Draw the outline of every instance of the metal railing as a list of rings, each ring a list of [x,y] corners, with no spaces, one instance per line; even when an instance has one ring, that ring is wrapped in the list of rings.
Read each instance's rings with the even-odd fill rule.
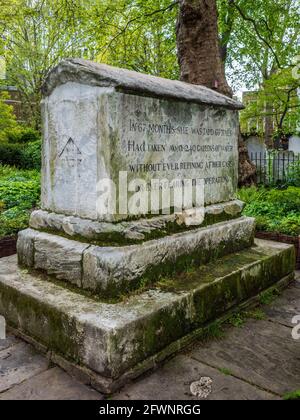
[[[288,183],[293,184],[298,182],[300,178],[300,154],[295,154],[294,152],[282,151],[268,151],[266,152],[254,152],[250,153],[250,160],[256,165],[257,171],[257,177],[258,183],[266,185]]]

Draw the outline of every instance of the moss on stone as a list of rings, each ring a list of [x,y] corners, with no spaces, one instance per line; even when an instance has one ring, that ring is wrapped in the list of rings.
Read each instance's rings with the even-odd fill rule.
[[[216,262],[182,273],[178,273],[173,277],[161,278],[159,283],[151,287],[161,289],[153,291],[154,296],[129,296],[125,302],[103,306],[84,299],[75,293],[64,293],[67,304],[57,305],[55,299],[62,291],[59,287],[41,284],[40,278],[30,276],[28,288],[24,287],[26,283],[26,274],[20,276],[16,274],[12,282],[9,277],[4,281],[0,281],[0,312],[6,314],[9,323],[67,359],[80,363],[88,361],[84,357],[83,325],[91,325],[85,331],[91,344],[104,337],[105,343],[101,350],[106,358],[102,374],[109,377],[116,378],[138,364],[143,368],[145,359],[156,360],[177,351],[193,339],[217,336],[221,322],[215,320],[233,310],[238,314],[237,309],[241,304],[244,309],[248,301],[267,289],[285,276],[292,277],[294,257],[289,248],[277,248],[252,248],[224,257]],[[275,271],[283,260],[289,261],[288,271],[284,273]],[[78,317],[73,308],[78,302],[81,314],[89,314],[92,318]],[[105,318],[110,310],[112,323],[109,327],[106,321],[102,325],[101,312]],[[254,284],[256,288],[240,286],[244,282]],[[102,334],[97,335],[94,322],[97,317],[98,330]],[[123,321],[117,323],[119,314]],[[49,292],[51,299],[46,299]],[[35,281],[38,287],[35,291]],[[88,360],[93,364],[95,360]]]
[[[18,267],[22,270],[26,272],[25,273],[33,276],[43,281],[48,281],[71,292],[76,293],[81,296],[87,297],[95,302],[113,304],[119,303],[125,300],[129,296],[121,295],[118,292],[115,297],[106,297],[94,291],[90,291],[79,287],[73,284],[66,280],[62,280],[58,279],[53,275],[48,274],[41,270],[20,266]]]
[[[169,261],[159,265],[149,267],[141,278],[130,283],[126,282],[114,286],[113,282],[105,294],[107,296],[114,296],[115,293],[118,293],[118,289],[122,291],[123,294],[127,294],[135,290],[143,289],[157,284],[162,282],[163,279],[171,279],[180,278],[181,274],[191,277],[197,275],[197,268],[210,263],[210,267],[219,259],[229,254],[240,251],[251,246],[252,239],[242,239],[233,243],[221,242],[218,247],[209,247],[209,249],[204,249],[202,248],[188,255],[178,256],[175,261]],[[189,278],[188,283],[191,284],[191,278]],[[102,295],[105,292],[99,291]]]
[[[154,229],[149,232],[143,232],[144,239],[138,240],[125,237],[125,232],[108,232],[96,234],[94,238],[90,238],[80,235],[70,235],[61,230],[46,228],[41,228],[37,230],[39,231],[63,237],[67,239],[102,247],[109,246],[114,247],[134,245],[140,244],[151,240],[163,238],[163,237],[207,227],[215,224],[236,219],[240,217],[240,213],[233,216],[223,212],[218,215],[207,214],[202,224],[200,225],[188,227],[184,225],[178,225],[175,221],[166,223],[165,228],[161,229]]]
[[[7,316],[10,325],[24,333],[29,335],[34,339],[38,341],[45,346],[55,350],[58,354],[62,354],[65,357],[75,361],[79,361],[79,353],[78,342],[80,342],[80,334],[76,327],[75,322],[69,319],[64,313],[57,310],[43,301],[42,302],[37,299],[33,299],[17,290],[1,285],[1,306],[3,311]],[[11,302],[13,302],[18,311],[12,310]]]

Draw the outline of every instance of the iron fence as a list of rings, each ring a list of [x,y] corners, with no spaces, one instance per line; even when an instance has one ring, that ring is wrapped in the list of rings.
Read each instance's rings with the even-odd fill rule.
[[[300,176],[300,154],[295,154],[294,152],[280,151],[268,151],[266,152],[251,152],[250,157],[251,161],[256,165],[257,171],[257,177],[258,183],[267,185],[274,184],[294,184],[299,182]]]

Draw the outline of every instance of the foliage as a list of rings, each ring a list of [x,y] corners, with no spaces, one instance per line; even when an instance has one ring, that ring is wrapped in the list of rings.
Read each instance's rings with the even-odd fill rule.
[[[219,368],[220,373],[221,373],[227,376],[233,376],[233,373],[229,370],[231,369],[225,368]]]
[[[261,305],[269,305],[275,301],[280,295],[280,292],[278,288],[276,287],[275,287],[262,292],[259,296],[259,300]]]
[[[250,310],[238,312],[233,313],[228,319],[227,322],[228,324],[238,328],[242,327],[245,323],[247,319],[251,318],[252,319],[261,320],[265,319],[266,314],[265,313],[260,307],[257,307],[257,308]],[[270,292],[274,297],[274,290],[270,290],[272,291]],[[260,297],[260,302],[263,298]]]
[[[23,144],[18,143],[14,144],[4,142],[0,142],[0,164],[5,165],[10,165],[14,166],[18,168],[29,169],[40,169],[41,165],[41,141],[39,140],[31,143]]]
[[[276,232],[289,235],[300,235],[300,188],[294,187],[289,187],[285,190],[261,188],[257,189],[253,187],[251,188],[242,188],[239,192],[239,198],[245,202],[246,206],[244,210],[244,215],[255,217],[257,225],[257,230],[264,231]]]
[[[0,141],[2,141],[6,139],[6,132],[15,128],[17,125],[15,117],[13,113],[13,108],[9,105],[6,104],[5,101],[8,97],[7,94],[1,93],[0,94]]]
[[[35,180],[40,178],[39,174],[37,171],[33,170],[24,170],[16,169],[15,167],[7,165],[1,165],[0,163],[0,177],[1,181],[4,181],[13,180],[17,178],[23,178],[21,179],[29,180],[33,179]]]
[[[11,144],[3,142],[0,142],[0,164],[13,165],[17,167],[21,167],[22,165],[22,152],[23,148],[21,145],[15,144]]]
[[[16,168],[0,165],[0,237],[14,235],[20,230],[26,228],[28,225],[30,210],[38,205],[40,194],[40,176],[38,171],[33,171],[17,170]]]
[[[35,169],[39,170],[41,167],[41,141],[39,140],[37,141],[28,143],[24,148],[23,150],[22,157],[22,168],[29,169]]]
[[[257,320],[264,320],[266,317],[266,313],[260,308],[255,308],[255,309],[247,311],[244,314],[245,317]]]
[[[228,323],[233,326],[239,328],[243,326],[245,321],[244,318],[243,314],[237,312],[237,313],[232,314],[230,318],[228,319]]]
[[[176,21],[178,10],[176,1],[168,0],[154,0],[150,1],[130,0],[105,1],[102,5],[96,2],[88,11],[89,15],[89,21],[93,23],[93,15],[101,16],[102,33],[94,23],[89,27],[95,41],[95,56],[98,61],[105,62],[109,64],[128,68],[137,71],[177,80],[179,73],[176,52]]]
[[[300,400],[300,390],[297,390],[286,394],[283,396],[283,400]]]
[[[300,160],[299,160],[292,163],[288,166],[287,173],[287,184],[295,186],[300,187]]]
[[[35,142],[39,140],[40,140],[40,134],[35,130],[29,127],[23,127],[19,125],[16,128],[9,130],[6,131],[6,139],[8,143],[26,143]]]
[[[235,89],[241,88],[254,89],[258,91],[257,95],[242,114],[242,129],[247,130],[248,123],[253,121],[254,125],[261,124],[260,129],[264,129],[262,116],[266,118],[266,131],[272,128],[272,119],[278,128],[295,132],[297,125],[295,120],[299,119],[299,101],[296,95],[296,89],[299,84],[299,78],[294,77],[295,59],[299,53],[300,28],[299,24],[300,14],[300,7],[299,0],[261,0],[253,2],[252,0],[218,0],[221,9],[223,9],[220,27],[222,33],[226,35],[221,38],[227,42],[226,62],[229,78]]]
[[[258,201],[262,200],[266,191],[263,187],[259,189],[257,187],[253,186],[251,187],[245,187],[240,189],[238,193],[239,199],[244,202],[244,203],[249,204],[254,201]]]
[[[299,0],[259,0],[254,2],[251,0],[230,0],[232,1],[221,0],[220,3],[224,9],[223,14],[223,21],[220,26],[223,33],[226,29],[226,22],[233,20],[230,33],[227,63],[231,79],[236,86],[246,85],[249,90],[261,85],[279,70],[287,69],[291,67],[294,59],[299,52],[299,36],[300,32],[299,23]]]
[[[70,3],[66,0],[37,0],[33,1],[25,0],[15,0],[11,5],[7,4],[4,16],[0,23],[0,35],[2,28],[3,37],[0,36],[0,42],[6,59],[6,64],[8,83],[17,87],[23,103],[22,109],[25,114],[27,122],[38,130],[40,123],[40,93],[42,85],[48,71],[62,59],[69,56],[81,56],[83,49],[80,26],[78,21],[79,17],[77,11],[82,1],[74,0]]]
[[[241,123],[242,127],[247,127],[249,121],[254,121],[254,127],[256,127],[257,122],[266,117],[270,117],[275,124],[275,131],[282,133],[296,133],[300,119],[300,100],[297,94],[297,90],[300,86],[300,79],[294,79],[292,72],[292,68],[288,68],[271,75],[264,83],[264,87],[257,92],[252,94],[252,98],[245,110],[241,111]],[[273,105],[270,107],[266,106],[267,102]]]
[[[64,58],[77,57],[94,60],[157,75],[178,78],[175,35],[177,2],[170,0],[105,0],[100,2],[96,0],[36,0],[32,2],[28,0],[15,0],[11,6],[5,2],[3,17],[0,21],[0,55],[2,49],[6,59],[8,82],[17,87],[21,95],[27,121],[35,128],[40,128],[40,115],[39,108],[41,87],[48,71]],[[1,38],[1,28],[4,36]]]
[[[203,329],[201,336],[201,340],[206,341],[217,339],[222,339],[224,335],[224,331],[222,327],[222,322],[217,320],[208,325],[207,327]]]
[[[80,57],[173,79],[178,79],[179,71],[176,53],[176,20],[178,12],[178,0],[81,0],[12,0],[1,0],[0,39],[0,55],[6,56],[8,83],[16,86],[20,91],[27,118],[36,129],[40,127],[39,107],[41,86],[49,70],[65,57]],[[226,64],[230,82],[237,89],[245,85],[249,88],[263,86],[271,76],[281,70],[291,68],[292,59],[298,54],[299,28],[299,0],[217,0],[219,12],[219,27],[222,56]]]

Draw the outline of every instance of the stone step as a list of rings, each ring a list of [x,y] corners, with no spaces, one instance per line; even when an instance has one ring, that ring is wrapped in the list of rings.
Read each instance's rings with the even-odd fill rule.
[[[6,317],[7,323],[22,333],[31,337],[38,343],[53,353],[55,361],[60,363],[63,367],[75,365],[91,377],[93,385],[103,392],[110,392],[124,384],[125,381],[155,366],[157,362],[175,352],[200,335],[205,325],[238,305],[242,304],[283,279],[291,280],[294,276],[295,251],[293,246],[258,240],[255,247],[229,255],[196,270],[170,278],[161,279],[151,290],[138,294],[134,294],[117,303],[99,302],[33,275],[17,268],[16,258],[8,257],[0,260],[0,314]]]
[[[158,276],[170,275],[177,271],[182,271],[193,265],[199,266],[230,253],[249,247],[253,244],[255,225],[255,219],[246,217],[241,217],[230,221],[218,223],[210,226],[163,237],[159,239],[144,242],[140,244],[128,246],[97,246],[82,242],[67,239],[61,236],[30,229],[20,232],[18,242],[19,265],[45,271],[48,275],[53,275],[60,280],[64,280],[78,287],[102,296],[113,298],[126,294],[156,280]]]
[[[172,213],[168,215],[163,215],[116,223],[110,223],[59,214],[41,210],[37,210],[32,213],[30,219],[30,227],[37,230],[46,231],[49,233],[58,234],[62,233],[70,239],[79,239],[83,242],[95,241],[100,242],[105,246],[128,245],[134,244],[172,234],[182,232],[187,230],[187,225],[192,230],[235,218],[240,217],[245,204],[239,200],[233,200],[231,201],[204,207],[204,219],[200,226],[192,225],[188,212],[184,212],[180,214]]]

